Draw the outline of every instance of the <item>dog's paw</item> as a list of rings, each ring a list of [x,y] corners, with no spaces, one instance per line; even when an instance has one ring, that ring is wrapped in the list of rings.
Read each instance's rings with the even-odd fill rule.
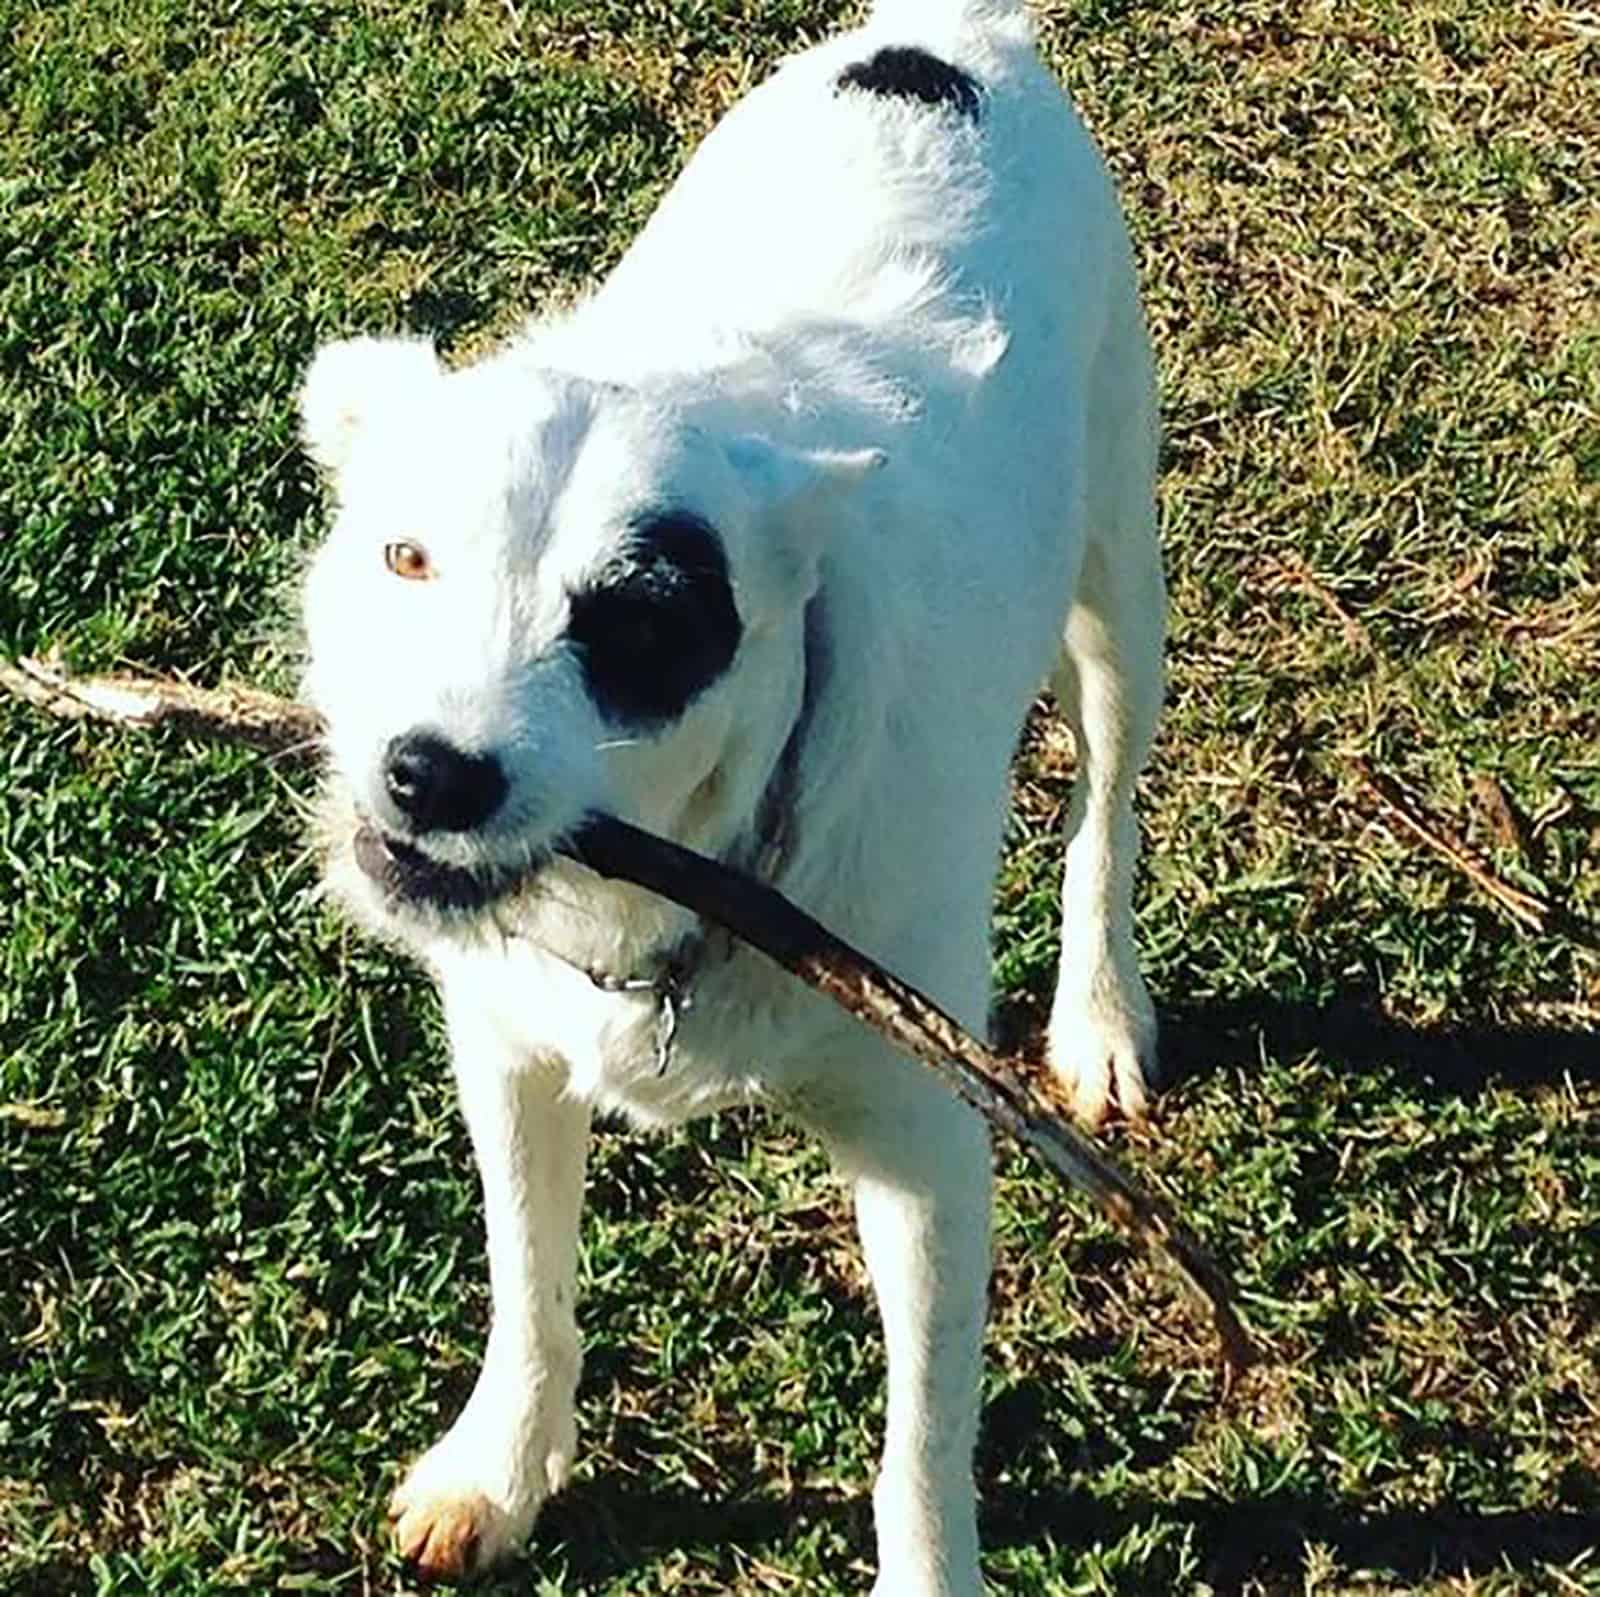
[[[474,1491],[427,1493],[410,1489],[409,1484],[395,1493],[389,1506],[397,1551],[423,1575],[431,1579],[460,1579],[477,1575],[514,1553],[532,1524],[519,1529],[512,1517],[482,1494]]]
[[[461,1421],[413,1466],[391,1497],[388,1510],[398,1552],[428,1578],[458,1579],[478,1575],[515,1554],[527,1539],[543,1501],[566,1484],[572,1461],[576,1436],[569,1413],[528,1446],[516,1447],[488,1428]]]
[[[1048,1060],[1063,1085],[1080,1122],[1092,1129],[1102,1125],[1115,1109],[1129,1120],[1142,1120],[1159,1081],[1157,1062],[1157,1026],[1154,1011],[1141,979],[1136,973],[1129,979],[1101,979],[1077,988],[1064,983],[1057,991],[1048,1032]]]

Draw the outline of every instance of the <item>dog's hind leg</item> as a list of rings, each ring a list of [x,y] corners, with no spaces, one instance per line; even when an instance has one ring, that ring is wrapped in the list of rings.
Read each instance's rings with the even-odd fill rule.
[[[565,1070],[527,1059],[468,1001],[454,1001],[446,990],[446,1010],[462,1108],[471,1134],[484,1193],[493,1317],[482,1369],[470,1399],[450,1430],[415,1464],[391,1500],[399,1551],[430,1576],[454,1578],[477,1572],[516,1550],[527,1537],[542,1501],[565,1482],[575,1449],[574,1396],[581,1361],[574,1312],[576,1254],[589,1124],[589,1107],[564,1095]]]
[[[1134,426],[1109,439],[1091,440],[1091,451],[1107,465],[1102,503],[1089,496],[1089,539],[1053,682],[1055,697],[1075,736],[1078,772],[1065,826],[1061,959],[1048,1036],[1050,1062],[1071,1090],[1078,1114],[1088,1124],[1099,1124],[1114,1101],[1129,1116],[1140,1115],[1156,1082],[1155,1015],[1137,965],[1130,895],[1139,842],[1131,795],[1155,734],[1163,687],[1164,592],[1153,506],[1154,428]]]
[[[879,1566],[873,1597],[981,1597],[972,1460],[976,1437],[989,1260],[990,1155],[982,1121],[920,1067],[872,1045],[823,1090],[827,1115],[803,1116],[823,1138],[840,1173],[851,1183],[863,1251],[879,1307],[887,1354],[888,1398],[883,1456],[874,1494]]]

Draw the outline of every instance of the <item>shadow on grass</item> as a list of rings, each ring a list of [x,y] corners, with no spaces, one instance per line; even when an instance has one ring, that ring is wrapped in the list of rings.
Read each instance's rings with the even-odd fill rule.
[[[1162,1074],[1168,1082],[1207,1074],[1255,1054],[1260,1043],[1279,1058],[1314,1050],[1335,1062],[1402,1069],[1419,1086],[1438,1095],[1472,1097],[1495,1085],[1518,1087],[1557,1083],[1567,1078],[1582,1084],[1600,1083],[1600,1032],[1560,1027],[1514,1027],[1476,1020],[1435,1028],[1409,1025],[1382,1014],[1375,996],[1363,992],[1320,1006],[1256,996],[1207,1005],[1174,1006],[1162,1012]]]
[[[1537,1574],[1543,1567],[1569,1565],[1600,1543],[1600,1514],[1573,1509],[1482,1512],[1454,1509],[1405,1510],[1371,1514],[1286,1494],[1224,1504],[1199,1502],[1117,1507],[1089,1495],[996,1488],[984,1494],[983,1542],[991,1550],[1029,1545],[1048,1537],[1063,1547],[1115,1546],[1134,1532],[1168,1526],[1193,1527],[1191,1549],[1216,1597],[1242,1597],[1247,1588],[1268,1593],[1301,1592],[1309,1547],[1327,1548],[1342,1567],[1411,1583],[1444,1575]],[[870,1503],[866,1490],[853,1498],[804,1490],[785,1497],[714,1501],[685,1491],[629,1489],[595,1481],[554,1500],[542,1518],[531,1560],[537,1566],[541,1547],[565,1556],[570,1574],[582,1582],[616,1579],[660,1551],[696,1548],[736,1550],[751,1556],[780,1549],[803,1528],[828,1527],[864,1564],[874,1558]]]
[[[1409,1583],[1449,1576],[1513,1575],[1536,1581],[1544,1568],[1570,1565],[1600,1544],[1600,1513],[1567,1508],[1494,1512],[1453,1509],[1403,1510],[1369,1514],[1285,1493],[1233,1503],[1187,1502],[1117,1506],[1087,1494],[992,1487],[983,1494],[982,1540],[989,1551],[1030,1546],[1048,1537],[1061,1548],[1114,1547],[1132,1535],[1172,1527],[1192,1527],[1189,1549],[1214,1597],[1300,1597],[1310,1547],[1324,1547],[1343,1569]],[[859,1584],[859,1570],[874,1561],[869,1495],[800,1490],[784,1496],[711,1497],[674,1487],[654,1490],[604,1479],[576,1485],[546,1507],[526,1557],[469,1586],[433,1588],[474,1591],[488,1597],[530,1590],[529,1573],[561,1566],[579,1584],[613,1582],[670,1551],[700,1551],[703,1556],[779,1554],[799,1533],[823,1528],[849,1549],[834,1574],[847,1586]],[[27,1589],[38,1597],[78,1597],[100,1588],[88,1568],[74,1558],[29,1569]],[[353,1574],[351,1548],[322,1545],[288,1560],[287,1572],[330,1579],[338,1590]],[[1600,1500],[1600,1482],[1591,1477],[1585,1494]]]
[[[1270,1593],[1302,1592],[1308,1548],[1325,1547],[1343,1568],[1410,1582],[1446,1575],[1535,1574],[1544,1566],[1564,1566],[1592,1551],[1600,1540],[1600,1515],[1575,1509],[1480,1512],[1456,1509],[1400,1510],[1369,1514],[1284,1493],[1227,1504],[1187,1503],[1119,1509],[1084,1495],[1019,1493],[1009,1499],[1003,1492],[990,1500],[984,1519],[985,1543],[992,1547],[1027,1544],[1046,1532],[1066,1545],[1115,1544],[1137,1529],[1174,1524],[1191,1526],[1203,1576],[1218,1597],[1240,1597],[1248,1584]]]
[[[783,1496],[738,1496],[730,1499],[692,1493],[676,1487],[657,1489],[629,1486],[602,1479],[573,1486],[550,1503],[541,1514],[530,1555],[531,1564],[539,1565],[541,1548],[564,1555],[570,1575],[582,1583],[614,1580],[663,1553],[704,1548],[735,1550],[748,1554],[780,1551],[803,1529],[824,1526],[839,1535],[856,1557],[871,1559],[873,1538],[870,1498],[865,1485],[858,1496],[802,1489]]]

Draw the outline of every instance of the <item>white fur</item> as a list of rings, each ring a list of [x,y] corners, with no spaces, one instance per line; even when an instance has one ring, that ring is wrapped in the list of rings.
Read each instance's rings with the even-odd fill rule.
[[[1062,970],[1050,1030],[1052,1057],[1088,1118],[1142,1107],[1155,1024],[1133,955],[1129,894],[1136,839],[1130,796],[1158,711],[1163,598],[1151,507],[1156,440],[1150,359],[1124,230],[1103,163],[1034,52],[1021,6],[997,0],[885,0],[866,27],[792,59],[714,131],[613,276],[583,305],[470,369],[446,374],[416,344],[343,343],[317,357],[302,402],[309,447],[334,473],[342,509],[308,580],[309,692],[331,721],[330,880],[364,921],[414,952],[437,976],[484,1188],[494,1312],[484,1369],[467,1409],[396,1494],[402,1545],[433,1568],[495,1558],[519,1541],[569,1465],[578,1359],[573,1293],[584,1149],[591,1107],[662,1125],[726,1104],[763,1103],[815,1129],[850,1182],[889,1349],[889,1404],[877,1506],[880,1597],[967,1597],[981,1590],[971,1476],[988,1253],[989,1154],[982,1126],[931,1078],[746,951],[705,961],[664,1072],[651,994],[600,991],[579,968],[636,972],[692,924],[683,911],[559,861],[491,910],[456,920],[391,905],[351,862],[350,835],[382,802],[381,756],[390,739],[421,726],[501,760],[511,781],[505,805],[479,832],[424,839],[435,858],[471,869],[533,861],[588,811],[609,811],[716,854],[746,839],[814,674],[814,696],[792,792],[792,841],[775,877],[784,892],[981,1030],[989,1004],[989,911],[1015,738],[1031,698],[1048,675],[1077,738],[1081,773],[1067,828]],[[642,506],[688,506],[722,534],[745,634],[731,669],[664,732],[620,735],[589,702],[576,656],[561,641],[569,593],[599,566]],[[833,86],[841,69],[884,44],[921,44],[968,71],[983,87],[982,120]],[[435,580],[404,582],[385,571],[382,547],[400,538],[428,548]],[[827,648],[807,661],[804,616],[818,595]]]

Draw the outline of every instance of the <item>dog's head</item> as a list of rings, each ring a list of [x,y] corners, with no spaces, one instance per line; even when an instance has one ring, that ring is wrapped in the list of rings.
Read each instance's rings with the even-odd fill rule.
[[[446,372],[425,343],[355,339],[320,351],[300,399],[307,448],[331,478],[339,512],[305,584],[309,696],[328,720],[337,852],[346,857],[345,890],[370,917],[466,920],[512,891],[594,812],[615,813],[712,851],[726,846],[749,819],[798,711],[803,678],[801,628],[828,530],[849,490],[883,458],[874,452],[804,453],[717,426],[657,397],[542,371],[515,350],[460,372]]]

